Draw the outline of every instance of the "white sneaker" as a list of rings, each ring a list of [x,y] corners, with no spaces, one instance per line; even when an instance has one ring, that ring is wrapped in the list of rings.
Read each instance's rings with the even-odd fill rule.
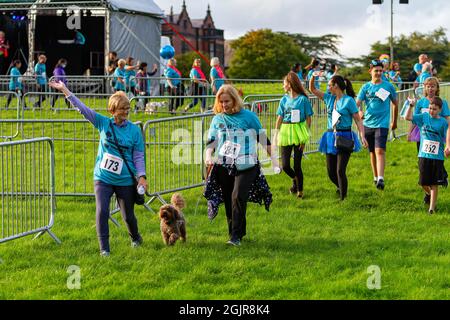
[[[105,257],[109,257],[110,256],[110,252],[109,251],[105,251],[103,250],[100,252],[100,256]]]

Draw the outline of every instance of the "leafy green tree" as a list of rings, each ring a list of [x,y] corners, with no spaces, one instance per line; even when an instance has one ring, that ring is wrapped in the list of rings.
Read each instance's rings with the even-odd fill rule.
[[[341,57],[338,47],[341,42],[340,39],[343,38],[339,35],[333,34],[328,34],[320,36],[310,36],[300,33],[295,34],[288,34],[298,45],[304,54],[309,56],[323,58],[323,57],[336,56]]]
[[[227,72],[230,78],[272,79],[278,79],[284,76],[289,71],[293,64],[298,63],[304,65],[309,62],[308,57],[302,53],[299,47],[290,36],[280,33],[276,33],[269,29],[262,29],[258,30],[252,30],[230,44],[234,52],[233,56],[230,62],[230,67]]]
[[[418,32],[414,32],[409,35],[401,35],[394,38],[394,60],[400,63],[400,73],[403,80],[407,80],[408,75],[411,71],[415,63],[418,63],[418,56],[425,52],[433,62],[433,66],[437,68],[439,77],[442,77],[441,72],[447,70],[450,56],[449,52],[450,45],[446,36],[444,28],[439,28],[426,34]],[[372,59],[377,58],[382,54],[389,54],[390,48],[388,41],[382,43],[378,41],[371,45],[371,51],[369,55],[350,60],[348,65],[353,65],[353,68],[349,68],[346,72],[353,73],[355,78],[359,77],[363,77],[369,64]],[[363,73],[357,74],[358,70],[361,66],[365,67]]]

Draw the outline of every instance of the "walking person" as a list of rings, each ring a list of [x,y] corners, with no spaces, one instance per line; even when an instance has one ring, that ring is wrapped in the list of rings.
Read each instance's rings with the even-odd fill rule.
[[[357,134],[351,131],[352,120],[354,120],[358,128],[360,138],[364,147],[368,147],[364,134],[364,127],[361,120],[355,100],[355,94],[351,81],[339,75],[334,75],[329,81],[327,85],[329,92],[324,93],[314,87],[313,78],[311,78],[309,85],[309,90],[317,97],[325,102],[327,109],[327,126],[328,130],[324,133],[320,141],[319,151],[326,154],[327,171],[330,179],[336,186],[341,200],[345,199],[347,195],[348,185],[348,180],[346,175],[346,171],[352,152],[356,152],[360,150],[361,146]],[[353,141],[349,146],[339,145],[337,138]]]
[[[125,80],[126,72],[125,68],[126,64],[126,60],[121,58],[118,62],[118,66],[115,70],[114,72],[114,76],[113,80],[115,85],[114,84],[114,88],[115,92],[122,91],[122,92],[126,92],[126,84]]]
[[[169,99],[169,113],[174,114],[176,109],[183,104],[184,99],[177,97],[184,95],[182,88],[182,84],[180,79],[181,77],[181,73],[176,67],[177,63],[176,59],[172,58],[168,61],[166,70],[164,72],[165,77],[167,78],[166,83],[166,88],[170,96],[176,96]]]
[[[384,177],[386,158],[386,144],[390,125],[392,131],[397,128],[398,106],[397,94],[394,86],[390,83],[381,79],[383,71],[383,63],[379,60],[371,60],[369,71],[371,75],[372,80],[362,86],[357,96],[356,103],[358,107],[360,116],[363,120],[365,138],[368,144],[374,183],[377,189],[384,190],[385,184]],[[362,102],[364,102],[366,107],[363,113]],[[394,107],[391,110],[391,101]],[[393,113],[391,123],[391,111]]]
[[[22,64],[20,60],[14,60],[13,62],[13,66],[10,71],[10,79],[8,89],[9,87],[9,91],[13,91],[17,93],[19,97],[19,99],[23,99],[24,109],[27,109],[26,102],[24,98],[23,98],[24,94],[23,86],[22,75],[20,71]],[[8,94],[7,100],[6,104],[5,109],[8,109],[9,106],[14,95],[15,94]]]
[[[156,64],[153,65],[153,69],[151,73],[150,72],[149,74],[147,69],[148,65],[146,62],[142,62],[139,67],[139,70],[136,75],[137,85],[137,91],[140,97],[141,96],[150,96],[151,94],[151,82],[149,78],[149,77],[155,75],[158,70],[158,69]],[[148,101],[148,98],[142,98],[144,99],[139,99],[139,104],[142,106],[142,110],[145,110],[145,107]]]
[[[208,83],[206,77],[201,69],[201,59],[195,59],[190,72],[191,84],[191,94],[194,96],[202,96],[206,95],[207,87]],[[197,105],[198,101],[201,100],[201,112],[204,112],[206,109],[206,97],[195,97],[191,103],[184,109],[185,112]]]
[[[212,89],[212,94],[216,94],[220,88],[225,82],[225,76],[223,71],[221,67],[220,66],[220,61],[218,57],[213,57],[210,62],[211,69],[210,72],[210,81]]]
[[[67,60],[63,58],[62,58],[60,59],[59,59],[53,71],[54,80],[57,82],[62,82],[67,88],[67,80],[66,76],[65,69],[67,65]],[[51,105],[52,109],[54,108],[55,104],[59,97],[59,95],[52,95],[51,101]],[[70,102],[67,100],[65,100],[67,107],[70,107]]]
[[[41,54],[38,58],[38,62],[35,66],[35,69],[34,69],[36,77],[37,87],[37,91],[41,93],[36,101],[34,105],[34,108],[41,108],[42,102],[46,99],[46,95],[44,94],[47,90],[47,84],[46,63],[47,59],[45,55]]]
[[[94,181],[96,204],[96,227],[101,256],[110,256],[109,231],[109,207],[111,196],[115,194],[125,223],[129,232],[132,247],[138,247],[143,241],[138,229],[137,220],[134,213],[134,207],[136,194],[135,180],[138,179],[138,187],[142,186],[147,189],[143,138],[139,127],[127,119],[130,111],[130,104],[129,100],[124,92],[116,92],[109,98],[108,111],[112,116],[111,118],[99,114],[88,107],[69,91],[63,82],[50,82],[49,86],[63,93],[68,101],[100,132],[100,138],[97,157],[94,169]]]
[[[291,178],[293,183],[290,192],[299,198],[303,198],[303,173],[301,163],[305,144],[310,139],[309,129],[311,125],[311,117],[314,113],[310,102],[297,74],[291,71],[287,75],[284,79],[283,88],[286,93],[281,100],[277,112],[276,129],[278,133],[277,138],[278,144],[281,148],[282,168],[285,173]],[[294,167],[292,170],[290,162],[292,152],[294,152]]]
[[[242,238],[246,235],[246,211],[251,186],[262,176],[257,156],[257,142],[264,145],[268,154],[272,156],[271,144],[266,135],[256,114],[243,108],[243,103],[236,89],[230,85],[222,85],[216,96],[213,111],[215,115],[212,120],[208,134],[208,140],[206,149],[205,162],[206,166],[213,166],[212,170],[217,177],[218,184],[222,192],[221,195],[225,204],[229,238],[227,245],[240,246]],[[271,157],[274,168],[278,168],[278,163],[275,157]],[[213,158],[213,153],[217,153],[217,162]]]
[[[424,200],[424,204],[429,204],[428,213],[432,214],[436,211],[436,207],[438,192],[438,186],[444,184],[444,150],[446,139],[446,135],[448,128],[448,121],[439,115],[442,111],[443,102],[439,97],[435,96],[429,103],[429,111],[419,114],[413,114],[413,108],[415,103],[415,99],[409,99],[409,104],[405,118],[406,120],[411,121],[420,128],[420,150],[418,155],[419,159],[419,185],[421,185],[425,193]]]

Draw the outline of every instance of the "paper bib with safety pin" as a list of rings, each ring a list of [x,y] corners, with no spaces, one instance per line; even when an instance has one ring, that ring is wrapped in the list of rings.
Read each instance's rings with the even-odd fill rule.
[[[106,170],[112,173],[119,175],[121,174],[123,165],[123,159],[117,156],[108,153],[104,153],[102,161],[100,165],[101,169]]]
[[[440,144],[439,142],[430,140],[424,139],[422,143],[422,149],[421,147],[422,152],[426,153],[427,154],[438,155],[439,151]]]
[[[228,140],[224,142],[224,143],[220,149],[219,151],[219,155],[227,157],[232,159],[236,159],[239,155],[239,152],[241,148],[241,145],[237,143],[234,143]]]

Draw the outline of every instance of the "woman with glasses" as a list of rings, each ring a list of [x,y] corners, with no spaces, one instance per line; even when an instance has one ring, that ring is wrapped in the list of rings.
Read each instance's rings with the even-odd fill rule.
[[[356,101],[360,116],[363,120],[365,136],[369,148],[371,164],[374,179],[374,183],[377,189],[384,190],[385,185],[384,178],[385,164],[386,158],[385,153],[389,127],[393,130],[397,129],[398,106],[398,102],[396,90],[390,82],[382,80],[383,68],[383,63],[379,60],[371,60],[369,71],[371,75],[371,81],[363,85],[358,94]],[[391,101],[395,107],[392,110],[393,115],[391,120]],[[362,103],[365,102],[365,112],[363,112]]]
[[[130,109],[130,103],[124,91],[115,92],[109,99],[108,112],[114,117],[110,118],[98,113],[89,108],[69,91],[63,82],[50,82],[49,86],[63,93],[68,101],[91,123],[97,128],[100,134],[100,140],[97,157],[94,169],[94,183],[96,203],[96,224],[101,256],[110,256],[109,231],[108,223],[110,215],[109,210],[110,198],[115,194],[125,223],[131,238],[131,247],[138,247],[143,241],[138,229],[137,220],[134,213],[134,207],[136,195],[135,186],[135,180],[138,179],[138,187],[143,186],[147,190],[144,156],[144,145],[140,127],[127,120]]]

